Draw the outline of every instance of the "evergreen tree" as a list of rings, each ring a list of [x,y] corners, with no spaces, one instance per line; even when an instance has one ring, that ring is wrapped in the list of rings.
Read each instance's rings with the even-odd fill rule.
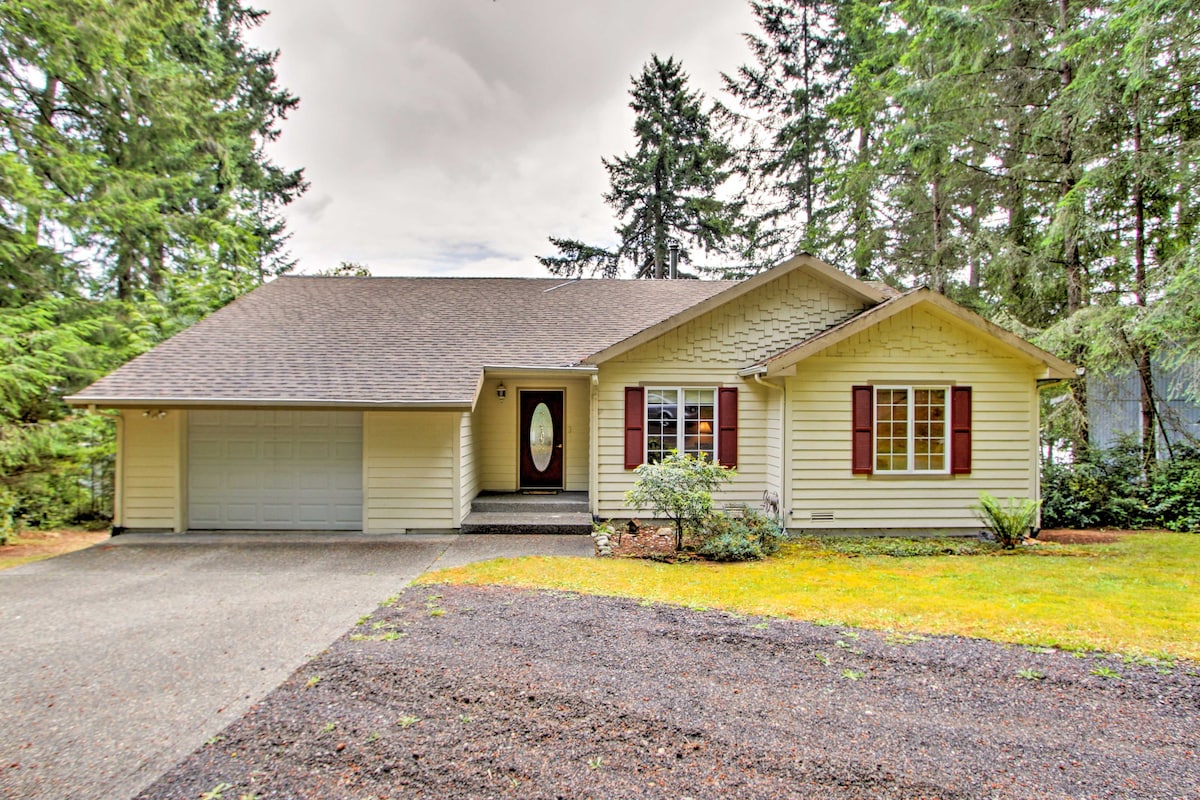
[[[753,248],[761,265],[802,250],[821,252],[835,251],[842,240],[834,231],[841,225],[826,176],[850,157],[849,143],[855,130],[838,124],[831,111],[838,99],[844,96],[856,54],[852,41],[845,34],[843,16],[849,4],[841,0],[795,0],[791,2],[751,2],[761,33],[744,35],[755,62],[723,76],[726,91],[737,104],[736,108],[723,106],[719,110],[745,138],[737,159],[738,170],[745,178],[747,207],[753,218]]]
[[[630,106],[635,114],[635,151],[603,161],[610,178],[610,190],[604,198],[617,214],[619,245],[613,251],[568,239],[549,239],[560,250],[557,256],[539,257],[539,261],[557,275],[580,275],[590,272],[613,277],[622,262],[631,262],[635,278],[665,278],[670,241],[678,241],[680,263],[693,263],[696,249],[718,253],[735,232],[739,206],[719,199],[716,194],[729,175],[726,166],[732,151],[716,130],[699,92],[688,90],[687,77],[680,63],[671,58],[664,61],[655,54],[633,81]]]
[[[61,522],[89,480],[78,472],[90,461],[112,459],[112,420],[106,416],[73,413],[60,399],[290,265],[279,210],[306,188],[301,173],[271,163],[262,150],[297,100],[276,84],[275,54],[250,48],[242,36],[265,15],[230,0],[0,0],[0,490],[17,495],[17,513],[36,523]]]

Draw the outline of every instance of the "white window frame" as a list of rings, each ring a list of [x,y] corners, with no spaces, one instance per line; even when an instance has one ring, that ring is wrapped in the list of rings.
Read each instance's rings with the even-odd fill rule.
[[[925,384],[889,384],[873,386],[872,411],[872,473],[884,475],[943,475],[950,474],[950,439],[951,389],[950,385]],[[943,392],[942,449],[943,466],[939,469],[914,469],[916,455],[915,442],[916,419],[914,413],[915,393],[922,390],[939,391]],[[879,394],[880,390],[903,391],[907,392],[906,420],[906,469],[883,469],[879,467]]]
[[[673,391],[677,393],[677,406],[679,416],[676,420],[676,446],[662,448],[665,453],[673,449],[681,454],[685,454],[684,443],[684,420],[682,416],[682,410],[685,405],[685,391],[709,391],[712,395],[713,418],[711,422],[713,430],[711,434],[713,446],[711,463],[719,463],[719,392],[717,386],[678,385],[672,386],[657,386],[644,386],[644,395],[642,412],[643,420],[643,464],[655,463],[650,460],[649,442],[651,435],[649,430],[651,421],[649,414],[650,398],[653,392]]]

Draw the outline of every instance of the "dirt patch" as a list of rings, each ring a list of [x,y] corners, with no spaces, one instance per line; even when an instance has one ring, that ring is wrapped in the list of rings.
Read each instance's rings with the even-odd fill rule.
[[[642,604],[628,600],[490,587],[421,586],[407,590],[394,607],[381,609],[300,670],[240,720],[145,790],[142,799],[195,798],[220,787],[224,797],[291,798],[824,798],[1121,798],[1192,797],[1200,780],[1200,682],[1195,665],[1128,664],[1119,659],[1013,647],[952,637],[915,637]]]
[[[64,554],[85,548],[109,538],[110,534],[107,530],[99,531],[91,531],[79,529],[67,529],[54,531],[27,531],[22,533],[10,544],[0,548],[0,569]]]
[[[1127,536],[1135,535],[1138,531],[1122,530],[1086,530],[1064,529],[1044,529],[1038,534],[1037,541],[1041,541],[1068,544],[1100,544],[1113,543]]]

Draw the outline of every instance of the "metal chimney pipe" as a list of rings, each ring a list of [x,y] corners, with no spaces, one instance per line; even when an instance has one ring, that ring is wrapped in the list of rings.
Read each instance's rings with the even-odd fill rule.
[[[672,238],[668,241],[669,261],[669,278],[674,279],[678,277],[678,266],[679,244],[678,240]]]

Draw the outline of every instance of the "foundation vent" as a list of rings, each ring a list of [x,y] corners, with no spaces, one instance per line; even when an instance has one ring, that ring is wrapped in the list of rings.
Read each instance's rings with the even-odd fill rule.
[[[830,522],[834,520],[834,512],[830,511],[814,511],[810,513],[810,520],[814,522]]]

